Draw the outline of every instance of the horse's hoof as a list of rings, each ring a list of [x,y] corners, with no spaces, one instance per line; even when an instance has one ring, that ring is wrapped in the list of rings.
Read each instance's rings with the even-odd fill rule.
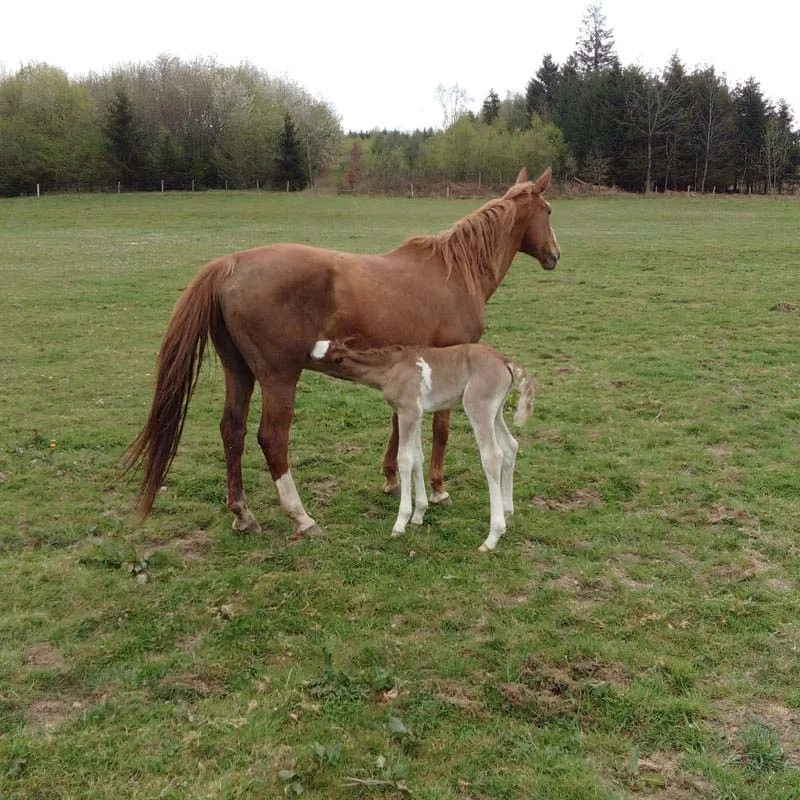
[[[246,519],[235,518],[232,525],[233,530],[238,533],[245,534],[258,534],[262,533],[262,528],[256,519],[250,515]]]
[[[382,492],[385,494],[390,495],[395,497],[399,497],[401,492],[400,485],[399,483],[392,483],[386,482],[382,488]]]
[[[486,553],[490,552],[489,548],[484,544],[482,544],[477,550],[481,553]]]
[[[391,538],[394,539],[401,537],[404,533],[404,531],[394,531],[394,529],[391,533]]]
[[[448,506],[452,505],[452,501],[448,492],[443,491],[441,492],[432,492],[429,498],[429,503],[435,505]]]

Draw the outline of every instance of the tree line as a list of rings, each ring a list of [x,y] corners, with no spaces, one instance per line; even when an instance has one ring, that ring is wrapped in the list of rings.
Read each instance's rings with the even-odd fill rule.
[[[45,64],[28,65],[11,74],[0,74],[0,194],[18,195],[41,189],[158,189],[163,181],[166,188],[303,188],[323,176],[341,189],[390,192],[441,191],[455,183],[470,184],[470,191],[494,191],[512,181],[521,164],[535,172],[550,164],[557,178],[638,191],[780,192],[797,187],[800,165],[800,136],[786,102],[771,103],[754,77],[731,88],[712,66],[688,70],[676,53],[660,72],[620,63],[613,34],[599,4],[587,7],[573,53],[560,65],[548,53],[522,91],[508,93],[503,99],[492,89],[477,111],[469,110],[471,100],[459,86],[437,86],[435,95],[443,110],[440,130],[350,132],[345,138],[334,110],[288,79],[272,77],[248,64],[228,68],[206,58],[187,62],[164,54],[151,63],[131,64],[72,80],[63,71]]]
[[[354,188],[358,183],[381,190],[397,189],[414,181],[463,181],[494,184],[509,180],[515,165],[526,164],[534,170],[551,163],[557,177],[633,191],[693,190],[697,191],[780,192],[797,185],[800,162],[800,132],[794,129],[792,115],[786,102],[770,103],[754,77],[731,88],[712,66],[688,70],[675,53],[661,72],[649,71],[635,65],[623,66],[616,53],[614,35],[599,4],[587,7],[573,53],[560,65],[548,53],[522,92],[510,92],[503,100],[492,89],[477,112],[468,110],[469,99],[459,86],[437,87],[436,96],[443,110],[443,131],[352,133],[339,159],[343,185]]]
[[[155,189],[164,181],[168,188],[249,188],[258,186],[299,189],[314,181],[335,158],[342,133],[338,118],[328,105],[312,97],[304,88],[284,78],[274,78],[248,64],[230,68],[204,58],[189,62],[163,55],[151,63],[122,65],[105,74],[92,74],[72,81],[64,71],[45,64],[26,65],[13,74],[0,75],[0,194],[15,195],[35,192],[37,184],[43,189]]]

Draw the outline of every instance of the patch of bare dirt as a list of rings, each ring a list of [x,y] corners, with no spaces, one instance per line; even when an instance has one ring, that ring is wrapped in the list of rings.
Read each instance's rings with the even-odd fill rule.
[[[27,666],[43,667],[52,669],[62,673],[67,670],[68,666],[61,652],[48,642],[42,642],[29,647],[25,652],[23,658],[23,663]]]
[[[786,762],[794,766],[800,766],[800,712],[787,707],[775,699],[763,698],[753,700],[744,707],[736,707],[722,706],[719,713],[724,735],[732,749],[737,752],[741,750],[740,731],[755,721],[761,722],[776,732],[786,756]]]
[[[547,583],[549,588],[573,592],[581,589],[583,585],[580,578],[569,574],[565,574]]]
[[[199,647],[203,637],[200,635],[191,635],[187,634],[176,637],[175,648],[182,652],[193,652]]]
[[[706,513],[708,523],[714,525],[730,521],[746,523],[754,521],[754,517],[743,509],[739,508],[736,509],[728,508],[721,504],[715,502]]]
[[[535,438],[540,441],[550,444],[564,444],[564,439],[561,433],[558,429],[544,429],[537,431]]]
[[[156,694],[160,696],[177,697],[188,699],[194,699],[223,696],[228,692],[224,679],[218,675],[210,674],[196,674],[170,675],[166,676],[159,682]]]
[[[652,584],[647,582],[639,581],[631,577],[626,570],[618,566],[614,566],[610,570],[611,575],[621,584],[629,589],[642,590],[652,588]]]
[[[312,482],[308,485],[313,494],[317,506],[327,506],[339,492],[341,485],[340,480],[330,477]]]
[[[156,552],[174,551],[184,559],[191,560],[200,558],[202,554],[212,547],[213,541],[207,532],[201,529],[198,529],[185,533],[167,541],[155,541],[152,546],[147,549],[142,553],[142,558],[148,562]]]
[[[798,309],[798,305],[794,303],[788,302],[779,302],[771,308],[771,310],[780,312],[789,313],[796,312]]]
[[[49,732],[86,710],[92,702],[101,701],[106,697],[103,693],[96,693],[80,699],[70,699],[66,698],[37,700],[30,704],[25,712],[29,724],[41,728]]]
[[[719,444],[707,448],[709,453],[716,458],[722,459],[729,458],[733,454],[733,450],[730,446],[723,444]]]
[[[441,680],[436,682],[434,689],[434,696],[441,702],[459,709],[471,716],[479,716],[485,711],[485,702],[470,690],[458,682]]]
[[[631,782],[650,800],[686,800],[712,796],[716,790],[715,783],[699,773],[682,772],[679,753],[657,752],[641,757],[637,760],[638,776]]]
[[[532,498],[531,503],[535,507],[547,510],[554,510],[562,512],[568,512],[590,508],[602,508],[604,504],[598,492],[595,489],[585,488],[575,490],[566,500],[557,500],[546,498],[536,496]]]

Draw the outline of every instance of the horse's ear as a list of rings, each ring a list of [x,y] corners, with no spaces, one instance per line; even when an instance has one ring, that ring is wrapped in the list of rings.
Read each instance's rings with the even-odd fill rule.
[[[548,167],[534,183],[534,191],[539,194],[543,194],[549,187],[551,183],[552,175],[551,167]]]
[[[527,170],[524,166],[520,171],[517,177],[516,182],[517,184],[526,182],[529,180]]]

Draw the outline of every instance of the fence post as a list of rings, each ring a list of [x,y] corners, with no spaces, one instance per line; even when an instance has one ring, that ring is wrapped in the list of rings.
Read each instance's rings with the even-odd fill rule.
[[[40,196],[40,185],[38,182],[36,186],[37,198],[41,197]]]
[[[194,192],[195,190],[195,179],[192,179],[191,187],[191,191]]]
[[[450,195],[450,186],[448,182],[446,185],[446,198],[449,199]]]
[[[291,181],[287,180],[286,185],[286,192],[289,193],[290,189],[290,182]]]
[[[121,193],[121,183],[118,179],[117,186],[117,192],[120,193]]]
[[[411,198],[414,199],[414,185],[412,181],[410,185],[411,194]]]
[[[164,181],[162,178],[161,183],[161,193],[164,193]]]

